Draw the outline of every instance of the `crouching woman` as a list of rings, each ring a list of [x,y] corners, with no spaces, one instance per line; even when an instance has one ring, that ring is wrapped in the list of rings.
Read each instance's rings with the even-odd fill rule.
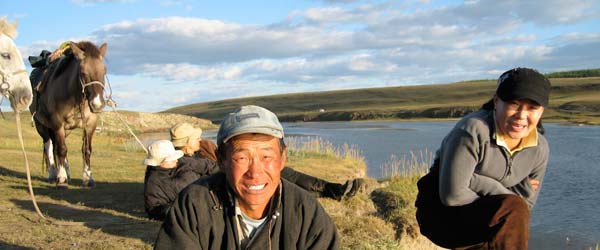
[[[479,111],[469,114],[459,121],[443,140],[428,174],[421,178],[418,183],[419,192],[416,203],[418,223],[422,234],[439,246],[455,249],[528,249],[530,210],[535,203],[542,184],[549,156],[549,149],[541,123],[541,117],[549,102],[550,83],[546,77],[534,70],[526,68],[515,68],[504,73],[499,77],[496,93]]]

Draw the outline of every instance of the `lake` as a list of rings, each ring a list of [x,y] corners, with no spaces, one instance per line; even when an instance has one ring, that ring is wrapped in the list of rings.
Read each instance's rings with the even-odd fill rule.
[[[596,249],[595,244],[600,243],[600,149],[600,126],[571,126],[545,122],[546,136],[550,145],[550,158],[542,190],[531,216],[531,229],[530,250],[574,249]],[[288,123],[283,124],[286,137],[318,136],[338,146],[345,144],[354,145],[363,152],[368,169],[367,176],[375,178],[382,177],[382,166],[394,154],[399,160],[403,156],[408,156],[411,151],[416,153],[427,151],[435,153],[443,138],[454,125],[455,121],[445,122],[322,122]],[[203,137],[214,138],[215,132],[207,131]]]
[[[543,186],[535,208],[532,212],[530,249],[595,249],[595,244],[600,242],[600,163],[600,126],[568,126],[546,122],[546,135],[550,145],[551,154]],[[368,168],[368,176],[379,179],[382,174],[381,166],[394,154],[399,158],[411,151],[418,152],[427,150],[433,152],[438,148],[443,138],[456,123],[452,122],[328,122],[284,123],[286,136],[318,136],[337,145],[349,144],[357,146],[363,152]]]

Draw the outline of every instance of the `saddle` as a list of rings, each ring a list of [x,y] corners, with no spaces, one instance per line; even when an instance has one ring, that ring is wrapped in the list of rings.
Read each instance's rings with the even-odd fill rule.
[[[49,51],[45,50],[42,51],[39,56],[29,56],[28,60],[33,68],[32,72],[30,76],[30,80],[32,85],[32,89],[36,90],[37,93],[43,93],[48,81],[49,74],[44,74],[47,72],[56,72],[57,74],[61,72],[67,64],[68,60],[72,58],[72,54],[70,46],[71,42],[67,41],[62,43],[56,51],[50,53]]]

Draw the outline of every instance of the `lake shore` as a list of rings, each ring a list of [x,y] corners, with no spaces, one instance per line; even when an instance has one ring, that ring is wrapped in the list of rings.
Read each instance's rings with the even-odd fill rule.
[[[299,121],[345,121],[368,120],[422,120],[458,118],[476,110],[493,96],[496,88],[496,80],[481,80],[443,84],[357,89],[287,94],[241,98],[202,103],[190,104],[168,109],[162,112],[184,114],[211,120],[215,123],[219,123],[223,116],[240,106],[252,104],[262,106],[276,113],[282,121],[294,122]],[[549,121],[594,125],[600,124],[600,77],[583,77],[579,78],[551,78],[552,87],[549,106],[546,108],[544,116]]]

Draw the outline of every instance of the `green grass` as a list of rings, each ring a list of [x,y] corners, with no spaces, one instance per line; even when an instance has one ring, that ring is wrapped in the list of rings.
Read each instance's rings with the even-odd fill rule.
[[[143,177],[145,169],[140,163],[146,153],[139,147],[135,150],[126,150],[124,144],[131,139],[124,135],[118,136],[99,133],[94,136],[92,162],[92,172],[99,187],[93,189],[81,188],[81,130],[75,130],[67,139],[72,180],[69,190],[56,190],[53,184],[46,182],[47,175],[42,166],[42,142],[34,128],[29,124],[28,113],[21,116],[25,146],[30,165],[34,190],[38,204],[42,213],[53,222],[41,221],[34,212],[26,187],[26,183],[24,161],[16,135],[16,126],[12,114],[7,114],[7,120],[0,121],[1,137],[0,151],[3,156],[0,162],[0,189],[3,195],[0,201],[0,248],[63,249],[150,249],[150,245],[158,229],[159,223],[144,219],[143,202]]]
[[[81,186],[81,130],[76,130],[67,138],[72,181],[69,190],[57,190],[54,185],[46,182],[47,175],[42,166],[42,143],[34,128],[30,126],[27,113],[21,116],[26,151],[31,166],[34,191],[41,212],[52,221],[43,221],[35,214],[27,189],[24,162],[17,137],[13,113],[5,113],[7,119],[0,122],[0,194],[0,249],[150,249],[160,226],[159,222],[147,220],[143,208],[143,180],[145,168],[141,163],[145,153],[125,131],[104,131],[96,134],[93,141],[92,170],[98,186],[92,190]],[[418,237],[403,228],[411,228],[410,221],[415,216],[409,211],[394,210],[389,207],[400,208],[389,200],[379,201],[373,194],[386,191],[396,196],[395,190],[402,187],[410,189],[411,181],[401,185],[394,182],[382,182],[367,178],[368,191],[341,202],[323,198],[318,199],[336,223],[342,240],[342,249],[437,249],[423,237]],[[289,141],[288,166],[321,178],[340,183],[350,178],[365,177],[366,166],[359,152],[351,146],[336,148],[330,143],[318,138],[311,138],[305,143],[297,141]],[[402,204],[412,204],[410,195],[398,196]]]
[[[393,119],[433,119],[458,118],[469,112],[477,109],[493,96],[496,86],[496,80],[479,80],[445,84],[376,88],[300,93],[234,99],[185,105],[165,110],[171,112],[202,117],[217,122],[227,113],[242,105],[252,104],[262,106],[273,111],[284,121],[327,121]],[[552,90],[549,107],[546,113],[547,120],[589,124],[600,124],[600,77],[586,77],[584,78],[551,78]]]

